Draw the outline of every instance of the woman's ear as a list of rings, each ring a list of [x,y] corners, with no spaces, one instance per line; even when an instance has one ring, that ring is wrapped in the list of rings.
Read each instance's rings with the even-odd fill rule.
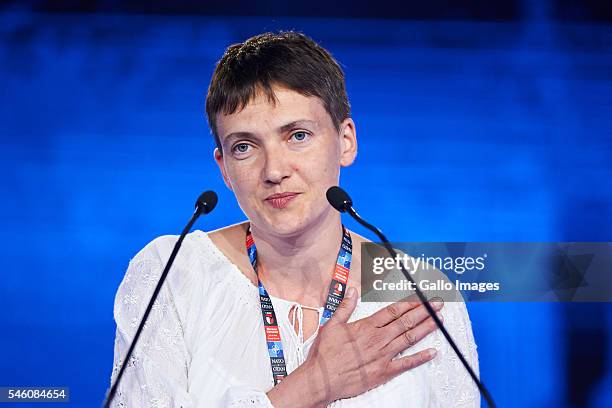
[[[230,182],[225,169],[223,160],[223,156],[219,148],[215,148],[214,151],[214,158],[219,168],[225,183],[228,188],[233,191],[233,189]]]
[[[346,118],[342,123],[340,127],[341,149],[340,164],[343,168],[351,165],[355,159],[357,154],[357,147],[356,130],[354,121],[350,118]]]

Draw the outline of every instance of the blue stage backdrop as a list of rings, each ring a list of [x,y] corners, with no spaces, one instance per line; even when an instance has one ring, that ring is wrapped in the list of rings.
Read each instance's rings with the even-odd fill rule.
[[[229,18],[11,13],[0,14],[0,95],[2,260],[4,264],[0,286],[0,386],[71,386],[71,407],[99,407],[110,381],[115,328],[113,317],[114,295],[131,257],[155,236],[179,233],[191,214],[194,200],[206,188],[219,192],[219,208],[198,222],[197,229],[210,230],[245,219],[232,194],[224,185],[212,157],[213,144],[204,115],[205,92],[215,63],[228,45],[265,30],[292,29],[303,31],[328,48],[343,65],[359,140],[359,153],[355,164],[342,172],[342,185],[351,193],[362,215],[381,227],[395,241],[612,241],[612,30],[609,26],[531,21],[516,23],[263,18]],[[481,375],[502,407],[530,407],[611,406],[612,309],[606,304],[503,303],[472,303],[468,304],[480,356]],[[346,218],[346,225],[371,238],[362,228]]]

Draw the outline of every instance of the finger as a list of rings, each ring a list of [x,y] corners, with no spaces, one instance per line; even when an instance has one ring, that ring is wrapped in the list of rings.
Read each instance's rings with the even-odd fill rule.
[[[398,336],[384,347],[386,352],[393,356],[413,346],[438,328],[433,318],[429,317],[413,329],[404,332]],[[443,321],[442,315],[438,313],[439,320]]]
[[[403,357],[393,360],[388,364],[387,369],[387,375],[391,378],[396,376],[408,370],[412,369],[425,363],[431,360],[436,356],[437,352],[435,348],[430,348],[417,353]]]
[[[349,287],[346,295],[340,303],[336,310],[330,319],[327,324],[346,323],[349,319],[353,312],[357,304],[358,292],[355,287]]]
[[[383,330],[387,331],[390,341],[405,332],[413,329],[430,316],[425,306],[421,304],[421,305],[408,311],[392,322],[382,328]],[[430,303],[433,309],[436,311],[440,310],[443,306],[443,302],[434,301]]]
[[[416,295],[413,294],[389,305],[373,314],[368,318],[372,320],[376,327],[382,327],[395,320],[408,311],[420,305],[420,301]]]

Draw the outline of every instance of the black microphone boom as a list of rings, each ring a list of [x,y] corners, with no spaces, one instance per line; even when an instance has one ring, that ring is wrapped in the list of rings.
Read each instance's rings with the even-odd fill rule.
[[[206,191],[198,197],[195,206],[195,211],[184,229],[175,245],[167,263],[162,273],[137,330],[131,345],[127,353],[117,377],[110,389],[103,404],[104,408],[109,407],[116,393],[120,381],[123,375],[126,365],[132,354],[147,319],[152,309],[153,304],[157,298],[163,284],[185,237],[201,214],[209,214],[216,206],[218,199],[217,194],[212,191]]]
[[[423,305],[455,352],[475,383],[490,407],[495,407],[492,397],[487,389],[478,378],[474,371],[465,358],[427,300],[425,296],[418,287],[411,276],[405,269],[402,262],[400,265],[401,269],[406,278],[412,283],[416,293]],[[384,235],[381,230],[370,224],[359,216],[353,207],[353,203],[349,195],[344,190],[337,186],[332,186],[326,191],[326,196],[330,204],[341,213],[346,212],[352,216],[359,223],[376,234],[380,239],[391,256],[396,259],[397,254],[395,250]]]

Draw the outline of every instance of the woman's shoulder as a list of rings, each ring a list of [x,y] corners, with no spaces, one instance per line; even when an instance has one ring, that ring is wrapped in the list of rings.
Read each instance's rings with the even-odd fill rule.
[[[248,220],[227,226],[208,232],[208,236],[213,243],[224,253],[237,251],[236,252],[243,250],[245,244],[244,242],[249,223]]]
[[[170,281],[179,274],[184,281],[192,274],[204,278],[224,265],[231,266],[232,260],[226,254],[234,249],[233,243],[241,224],[236,224],[210,232],[196,230],[186,235],[175,258],[168,277]],[[160,235],[150,241],[130,259],[123,283],[143,279],[152,281],[160,277],[180,236],[176,235]]]
[[[123,278],[117,292],[142,292],[149,291],[159,280],[168,262],[175,245],[179,239],[179,235],[160,235],[151,240],[134,255],[130,258]],[[184,277],[185,266],[192,264],[195,258],[199,256],[199,252],[206,251],[206,237],[204,231],[194,231],[186,236],[168,274],[167,282],[173,281],[174,276],[178,274]]]
[[[248,279],[255,285],[257,281],[254,275],[246,249],[246,243],[245,241],[247,230],[249,226],[249,221],[244,221],[235,224],[214,230],[208,233],[208,237],[218,253],[226,260],[232,264]]]
[[[240,276],[236,268],[235,260],[228,257],[226,250],[232,250],[233,237],[238,235],[240,223],[207,233],[199,229],[187,234],[169,271],[162,292],[173,297],[178,303],[194,298],[189,294],[207,292],[210,296],[214,291],[222,291],[229,285],[237,292],[247,292],[251,289],[248,281]],[[133,303],[148,297],[161,277],[179,237],[178,235],[161,235],[151,240],[130,259],[122,280],[118,287],[115,300],[116,308],[122,308],[127,303]],[[207,302],[215,297],[206,296]]]
[[[200,230],[196,230],[186,235],[175,262],[183,262],[192,258],[196,255],[200,256],[209,254],[213,256],[218,255],[220,250],[224,255],[228,252],[238,251],[240,247],[239,242],[244,247],[244,237],[249,223],[245,221],[207,232]],[[131,258],[130,262],[136,262],[145,259],[157,259],[166,261],[169,257],[180,236],[180,235],[167,234],[158,236],[150,241]]]

